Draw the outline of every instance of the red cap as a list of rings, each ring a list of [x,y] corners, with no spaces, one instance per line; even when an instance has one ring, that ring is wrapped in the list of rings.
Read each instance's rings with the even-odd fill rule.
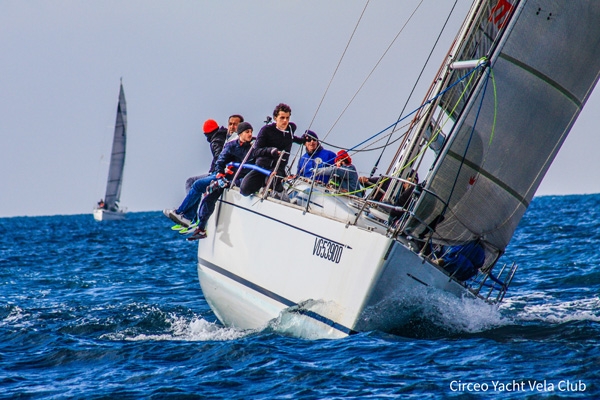
[[[206,135],[207,134],[211,133],[219,128],[219,127],[218,123],[214,120],[213,119],[209,119],[205,121],[203,127],[203,131]]]
[[[335,159],[335,162],[346,160],[347,164],[351,164],[352,162],[351,158],[348,154],[346,150],[341,150],[337,152],[337,155]]]

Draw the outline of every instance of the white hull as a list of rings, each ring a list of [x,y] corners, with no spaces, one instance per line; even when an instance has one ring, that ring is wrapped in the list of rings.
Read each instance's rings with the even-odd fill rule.
[[[125,217],[125,211],[111,211],[103,209],[94,209],[93,212],[93,216],[96,221],[119,220],[124,219]]]
[[[387,326],[391,311],[395,319],[402,310],[389,310],[387,303],[402,304],[404,296],[430,287],[438,288],[460,296],[469,292],[436,266],[426,262],[402,243],[386,237],[384,227],[363,220],[363,226],[349,225],[343,220],[329,218],[304,212],[303,208],[268,199],[262,202],[256,197],[243,198],[236,189],[225,192],[208,225],[208,238],[200,241],[198,252],[199,261],[198,270],[200,282],[205,298],[221,322],[226,325],[242,329],[258,329],[264,327],[285,309],[306,316],[302,329],[317,337],[341,337],[355,332],[375,329],[390,330],[394,326]],[[353,213],[347,213],[347,220],[353,218]],[[378,311],[385,304],[384,312]]]

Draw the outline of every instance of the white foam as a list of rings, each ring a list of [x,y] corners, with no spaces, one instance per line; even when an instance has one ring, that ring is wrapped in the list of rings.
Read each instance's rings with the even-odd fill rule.
[[[469,298],[461,298],[437,291],[422,291],[408,296],[405,292],[402,298],[390,299],[367,310],[363,318],[363,322],[373,329],[384,331],[393,331],[408,324],[412,320],[417,317],[442,328],[446,331],[475,333],[510,324],[513,322],[504,317],[496,305],[486,303],[479,299]],[[310,317],[299,313],[293,308],[282,312],[278,318],[269,324],[269,328],[279,333],[307,339],[335,338],[344,336],[344,334]],[[301,309],[313,311],[321,315],[332,315],[327,311],[336,310],[335,305],[320,301],[310,301],[302,304]]]
[[[278,333],[291,336],[310,340],[323,339],[331,339],[345,337],[346,334],[309,316],[298,313],[297,309],[308,310],[320,315],[335,315],[335,310],[339,310],[339,306],[332,302],[310,300],[290,308],[284,309],[277,318],[273,320],[268,324],[268,328]]]
[[[442,293],[435,291],[427,300],[422,302],[422,311],[424,316],[432,321],[435,325],[439,325],[451,331],[458,332],[474,333],[484,331],[511,323],[511,321],[504,317],[500,311],[497,305],[490,304],[478,299],[466,297],[459,298],[446,293]]]
[[[508,299],[503,306],[508,309],[516,312],[516,318],[525,321],[541,321],[553,323],[563,323],[573,321],[585,321],[600,322],[600,298],[596,296],[567,301],[562,301],[553,297],[549,293],[534,292]]]
[[[20,327],[22,328],[34,326],[35,320],[31,318],[31,314],[26,312],[19,306],[13,305],[8,315],[4,319],[0,320],[0,326],[5,326]]]
[[[233,328],[227,328],[212,322],[210,322],[202,318],[194,317],[191,320],[181,316],[171,315],[165,321],[171,326],[166,332],[157,334],[138,334],[130,336],[125,333],[104,335],[111,339],[131,341],[220,341],[235,340],[253,333],[253,331],[247,331],[237,330]]]
[[[250,330],[238,330],[234,328],[227,328],[215,323],[207,321],[201,318],[195,318],[188,322],[188,321],[183,318],[173,319],[174,337],[184,338],[184,340],[201,341],[220,341],[235,340],[255,332]]]

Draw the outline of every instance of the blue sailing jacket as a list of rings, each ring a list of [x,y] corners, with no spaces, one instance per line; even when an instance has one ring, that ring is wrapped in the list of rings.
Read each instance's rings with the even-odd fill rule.
[[[305,152],[301,157],[298,162],[297,174],[307,178],[311,178],[315,169],[319,167],[321,168],[331,166],[333,165],[336,157],[336,155],[333,151],[327,150],[320,146],[319,146],[317,150],[311,155]],[[317,178],[326,183],[329,181],[329,175],[321,177]]]

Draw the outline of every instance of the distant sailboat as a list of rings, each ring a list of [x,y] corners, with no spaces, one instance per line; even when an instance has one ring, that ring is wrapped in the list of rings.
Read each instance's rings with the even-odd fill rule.
[[[126,150],[127,113],[126,108],[126,102],[122,82],[121,80],[114,135],[113,139],[110,165],[109,170],[105,198],[101,200],[93,211],[94,219],[98,221],[122,219],[125,217],[125,210],[119,207],[122,184]]]

